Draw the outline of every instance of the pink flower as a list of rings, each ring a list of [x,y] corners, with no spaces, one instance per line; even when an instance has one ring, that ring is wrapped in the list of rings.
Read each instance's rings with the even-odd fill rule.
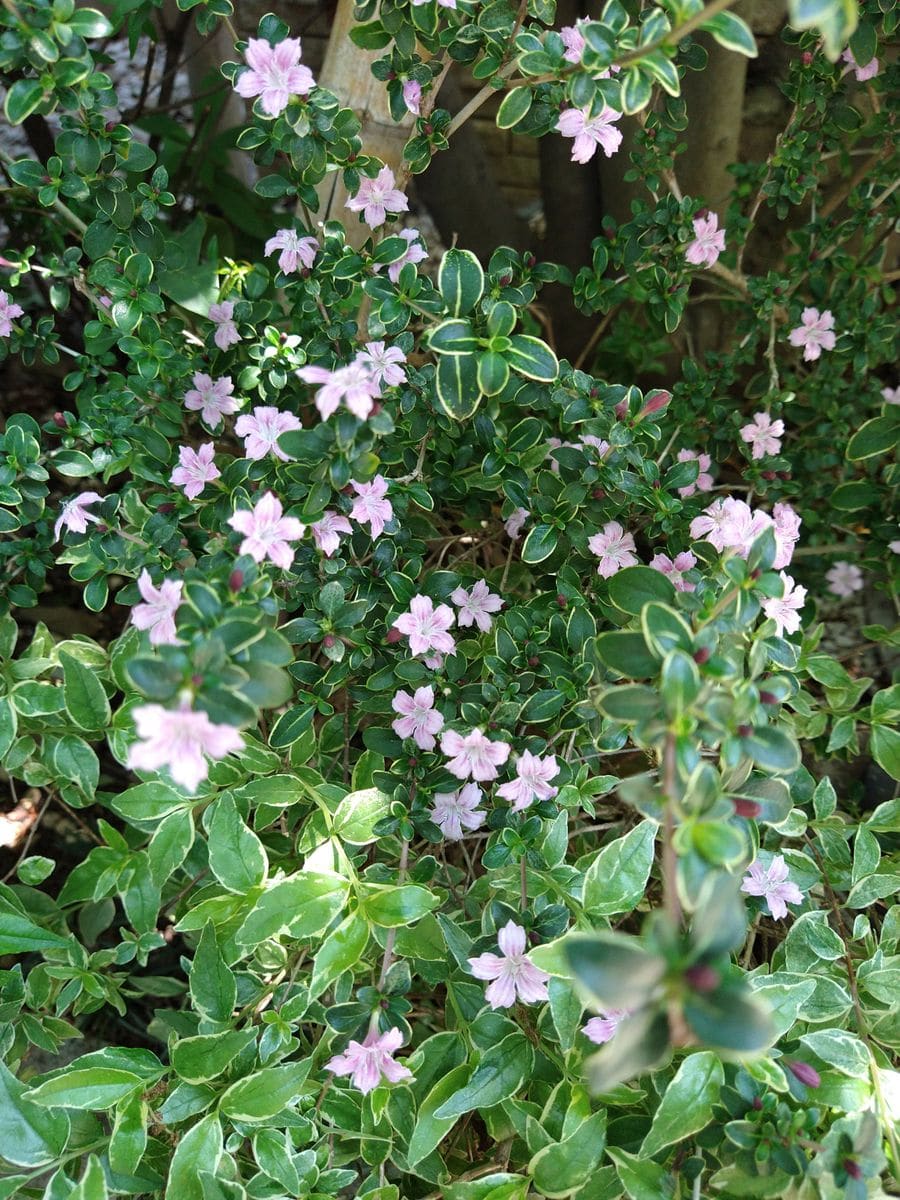
[[[260,96],[262,109],[268,116],[277,117],[287,106],[292,95],[306,96],[316,84],[310,68],[300,64],[302,40],[287,38],[273,46],[264,39],[249,38],[245,54],[248,70],[243,71],[234,82],[235,91],[245,99]]]
[[[89,491],[63,502],[60,512],[54,526],[54,540],[59,538],[63,529],[77,533],[86,533],[88,522],[99,523],[100,518],[86,511],[88,506],[104,500],[100,494]]]
[[[365,420],[371,412],[375,399],[380,397],[380,389],[376,378],[369,367],[357,360],[348,365],[331,370],[318,366],[306,366],[298,369],[296,374],[307,383],[318,383],[323,385],[316,394],[315,403],[322,420],[327,420],[336,410],[342,401],[350,412],[360,420]]]
[[[475,624],[481,632],[488,632],[492,625],[491,613],[498,612],[504,603],[500,596],[490,592],[484,580],[478,580],[468,592],[462,587],[457,587],[450,595],[450,599],[460,610],[456,617],[459,627],[467,627]]]
[[[448,731],[443,734],[441,740],[441,752],[452,760],[447,764],[447,770],[457,778],[464,780],[470,778],[480,782],[496,779],[498,772],[497,768],[507,761],[511,749],[507,743],[488,739],[477,727],[464,736],[454,731]]]
[[[464,836],[464,829],[474,831],[482,826],[486,818],[486,812],[478,807],[482,797],[482,793],[475,783],[468,783],[457,791],[450,793],[435,793],[433,807],[429,810],[431,818],[440,829],[445,839],[451,841],[461,840]]]
[[[608,106],[605,106],[597,116],[591,117],[589,109],[570,108],[564,111],[560,116],[555,127],[563,136],[575,139],[571,157],[574,162],[586,163],[593,157],[599,145],[607,157],[611,157],[619,148],[623,139],[623,134],[614,124],[623,115]]]
[[[843,61],[848,64],[848,68],[853,70],[857,81],[861,82],[865,82],[877,76],[879,69],[879,62],[877,58],[873,57],[867,64],[860,66],[857,62],[851,49],[847,47],[841,56]]]
[[[807,590],[801,586],[795,586],[793,578],[782,571],[781,576],[784,586],[783,595],[779,598],[766,598],[761,604],[766,617],[776,621],[776,635],[780,637],[786,633],[798,632],[801,623],[799,613],[804,606]]]
[[[409,611],[402,614],[391,625],[402,634],[408,636],[410,652],[415,655],[426,654],[433,651],[443,654],[455,654],[455,643],[453,637],[447,632],[454,623],[454,614],[448,605],[440,604],[435,608],[430,597],[420,594],[411,598]]]
[[[126,764],[132,770],[155,771],[165,767],[174,781],[192,793],[208,773],[206,757],[216,760],[243,749],[244,741],[237,729],[230,725],[212,723],[204,711],[192,711],[189,703],[184,703],[178,709],[170,710],[156,704],[138,706],[132,712],[139,740],[130,749]]]
[[[361,177],[357,194],[346,201],[346,206],[353,212],[362,212],[366,223],[373,230],[385,223],[387,212],[396,213],[408,211],[408,201],[405,195],[395,187],[395,178],[391,169],[385,165],[375,178]]]
[[[688,244],[685,254],[687,262],[695,266],[711,267],[718,259],[725,248],[725,230],[718,230],[718,216],[714,211],[704,216],[698,216],[693,219],[694,239]]]
[[[217,347],[224,352],[232,345],[237,344],[242,340],[233,319],[234,303],[230,301],[210,305],[208,317],[216,326],[214,341]]]
[[[498,933],[498,943],[502,957],[491,953],[486,953],[468,960],[473,975],[479,979],[492,981],[486,989],[485,997],[492,1009],[511,1007],[518,999],[525,1003],[536,1003],[548,1000],[547,983],[550,976],[532,963],[525,951],[526,937],[524,928],[510,921]]]
[[[804,348],[804,361],[815,361],[820,357],[822,349],[834,350],[836,339],[834,332],[834,318],[829,309],[821,313],[814,307],[805,307],[802,312],[800,325],[791,331],[789,339],[792,346]]]
[[[741,557],[747,557],[754,542],[768,528],[773,527],[772,517],[760,510],[753,510],[743,501],[729,498],[725,500],[726,520],[720,531],[720,536],[725,549],[734,549]]]
[[[881,389],[881,395],[886,403],[894,405],[900,404],[900,387],[886,387]]]
[[[413,115],[419,116],[420,114],[422,91],[421,85],[418,81],[410,79],[405,81],[402,86],[402,96],[407,109]]]
[[[752,864],[743,879],[741,890],[745,894],[762,897],[766,900],[771,916],[775,919],[782,919],[788,915],[787,904],[797,904],[803,901],[802,891],[788,878],[788,869],[782,855],[774,855],[768,869],[764,868],[762,862],[758,859]]]
[[[774,569],[779,570],[789,565],[793,556],[794,547],[799,539],[799,532],[802,521],[800,517],[789,504],[782,502],[777,502],[773,508],[774,531],[776,544],[776,554],[773,564]]]
[[[513,512],[505,521],[504,526],[507,535],[513,540],[517,540],[521,534],[521,530],[528,519],[530,515],[529,511],[522,507],[518,507]]]
[[[439,6],[454,10],[456,9],[456,0],[438,0]],[[413,6],[419,6],[429,1],[427,0],[411,0]]]
[[[687,449],[683,449],[678,452],[677,458],[679,462],[698,460],[699,472],[696,481],[684,487],[678,489],[679,495],[684,498],[692,496],[697,492],[709,492],[713,486],[713,477],[709,473],[711,466],[711,457],[707,454]]]
[[[280,230],[265,243],[264,254],[268,257],[277,250],[281,251],[278,260],[279,269],[285,274],[295,273],[302,267],[312,269],[319,246],[317,239],[311,236],[301,237],[294,229],[286,228]]]
[[[404,690],[397,691],[392,700],[392,707],[400,716],[392,722],[392,728],[401,739],[413,738],[417,746],[424,750],[433,750],[436,743],[435,735],[443,728],[444,719],[441,713],[434,708],[434,689],[430,686],[424,686],[417,689],[413,696]]]
[[[426,250],[417,241],[420,235],[418,229],[407,228],[396,231],[397,236],[408,242],[408,248],[405,254],[399,259],[388,265],[388,275],[391,281],[395,283],[398,281],[402,268],[409,263],[414,265],[427,259],[428,255]],[[383,264],[371,263],[373,272],[379,272]]]
[[[321,550],[325,557],[332,557],[339,547],[340,542],[339,533],[352,533],[352,527],[348,518],[333,511],[326,511],[320,521],[313,523],[311,527],[316,547]]]
[[[228,520],[229,526],[246,536],[239,546],[239,553],[249,555],[259,564],[267,558],[275,565],[283,569],[289,569],[294,559],[294,552],[289,543],[300,540],[305,532],[305,526],[298,520],[292,517],[284,517],[281,501],[272,493],[267,491],[252,509],[238,510]]]
[[[220,477],[220,472],[214,462],[215,448],[213,443],[204,443],[196,452],[190,447],[184,446],[179,448],[179,466],[174,469],[170,477],[171,482],[182,487],[187,498],[193,501],[201,494],[206,484]]]
[[[610,1041],[614,1036],[620,1023],[631,1014],[628,1010],[612,1009],[601,1011],[601,1015],[587,1021],[582,1031],[589,1040],[595,1044],[602,1045]]]
[[[371,536],[374,541],[382,534],[386,523],[393,519],[393,509],[391,503],[386,497],[389,483],[382,475],[376,475],[369,483],[359,483],[353,479],[349,481],[356,493],[351,510],[350,517],[361,524],[369,523]]]
[[[407,362],[406,354],[397,346],[388,347],[384,341],[375,341],[369,343],[356,354],[355,362],[362,365],[370,374],[377,385],[398,386],[404,383],[407,377],[400,364]]]
[[[601,459],[605,458],[611,448],[610,443],[594,435],[586,434],[581,436],[580,441],[582,447],[592,448]]]
[[[559,32],[565,48],[564,60],[573,64],[579,63],[585,46],[585,40],[579,28],[585,21],[581,20],[573,26],[562,27]]]
[[[301,429],[303,424],[292,414],[280,411],[273,407],[260,406],[253,408],[251,415],[243,415],[238,418],[234,427],[235,434],[244,440],[245,458],[253,460],[264,459],[270,451],[278,459],[285,462],[292,460],[278,445],[278,439],[283,433]]]
[[[719,497],[699,515],[692,520],[690,527],[690,538],[697,540],[702,538],[710,543],[721,552],[724,548],[723,530],[728,520],[728,512],[725,498]]]
[[[525,750],[518,759],[516,765],[517,778],[500,786],[496,791],[499,796],[512,802],[512,811],[520,811],[531,805],[535,800],[542,801],[553,798],[558,793],[558,788],[551,786],[550,781],[558,775],[559,769],[555,755],[540,757]]]
[[[863,573],[859,567],[847,562],[841,561],[836,563],[825,575],[832,593],[840,597],[845,598],[864,588]]]
[[[363,1094],[369,1093],[384,1080],[394,1083],[414,1078],[409,1069],[394,1060],[393,1054],[402,1046],[403,1036],[399,1029],[392,1028],[380,1036],[372,1029],[361,1043],[351,1039],[344,1054],[333,1056],[324,1068],[337,1076],[351,1076],[351,1084]]]
[[[677,591],[686,592],[694,592],[696,585],[684,579],[684,573],[696,566],[696,558],[689,550],[677,554],[674,560],[662,553],[655,555],[649,563],[650,567],[655,569],[666,575],[671,581]]]
[[[234,383],[229,375],[216,380],[204,373],[198,372],[193,375],[192,381],[195,386],[185,394],[184,401],[186,408],[193,411],[199,411],[203,420],[210,428],[215,429],[221,424],[224,416],[234,413],[239,408],[239,401],[233,397]]]
[[[740,435],[743,441],[752,446],[752,458],[756,460],[768,455],[778,454],[781,449],[781,439],[784,433],[784,422],[779,419],[773,421],[768,413],[758,412],[752,416],[752,421],[740,429]]]
[[[601,532],[589,537],[588,546],[591,552],[600,558],[598,573],[602,578],[608,578],[624,567],[637,564],[638,559],[634,552],[635,546],[633,536],[625,531],[619,522],[611,521],[604,526]]]
[[[12,321],[16,318],[22,316],[24,312],[23,308],[17,303],[13,302],[7,292],[0,290],[0,337],[9,337],[12,331]]]
[[[138,589],[144,602],[134,606],[131,616],[133,624],[140,630],[149,631],[149,640],[152,645],[174,645],[179,643],[176,632],[175,616],[182,600],[183,581],[164,579],[158,589],[153,585],[149,572],[144,568],[138,580]]]

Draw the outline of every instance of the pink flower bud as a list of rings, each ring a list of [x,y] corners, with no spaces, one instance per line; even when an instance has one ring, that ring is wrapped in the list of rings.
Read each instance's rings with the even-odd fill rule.
[[[685,973],[685,978],[689,985],[694,991],[703,994],[715,991],[721,982],[721,974],[708,964],[694,964]]]
[[[238,569],[234,569],[230,574],[228,582],[229,590],[233,593],[237,593],[242,588],[244,581],[244,575],[242,571]]]
[[[807,1086],[812,1088],[816,1088],[820,1086],[821,1080],[817,1071],[809,1064],[801,1061],[793,1060],[785,1060],[785,1065],[798,1080]]]
[[[386,644],[395,644],[399,642],[403,635],[398,629],[392,627],[388,632],[385,639]]]
[[[627,416],[628,412],[628,402],[625,400],[621,400],[615,407],[614,411],[617,418],[621,420]]]
[[[648,394],[644,404],[638,415],[638,419],[654,414],[663,410],[671,401],[671,393],[665,390],[657,390]]]
[[[757,802],[742,798],[734,798],[733,802],[735,814],[748,819],[754,819],[762,812],[761,807]]]

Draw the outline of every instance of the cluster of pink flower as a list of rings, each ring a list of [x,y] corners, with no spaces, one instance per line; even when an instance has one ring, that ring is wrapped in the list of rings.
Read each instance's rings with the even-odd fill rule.
[[[382,397],[381,387],[399,386],[406,381],[406,373],[402,366],[407,360],[403,351],[382,341],[375,341],[367,344],[348,365],[331,369],[313,365],[300,368],[296,373],[304,382],[322,385],[316,393],[315,403],[322,419],[327,420],[343,402],[347,409],[360,420],[364,420],[370,415],[376,401]]]

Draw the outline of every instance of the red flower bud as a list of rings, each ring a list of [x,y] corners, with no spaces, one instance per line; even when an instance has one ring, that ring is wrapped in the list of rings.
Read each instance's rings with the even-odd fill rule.
[[[527,661],[529,666],[536,669],[540,664],[540,659],[536,656],[530,656]]]
[[[60,428],[67,428],[67,422],[63,413],[58,411],[53,414],[52,419],[55,425]]]
[[[766,691],[760,691],[760,702],[767,705],[773,705],[778,703],[778,697],[773,693]]]
[[[386,644],[395,644],[399,642],[403,636],[400,631],[392,627],[388,632],[385,639]]]
[[[164,502],[157,507],[157,514],[168,514],[174,512],[176,508],[175,504],[170,502]]]
[[[707,647],[700,647],[694,652],[693,657],[694,661],[699,665],[705,664],[711,657],[711,650]]]
[[[244,581],[244,575],[242,571],[238,569],[234,569],[230,574],[228,582],[229,589],[232,593],[236,593],[242,588]]]
[[[623,419],[627,416],[628,410],[628,402],[625,400],[621,400],[615,407],[614,411],[617,418]]]
[[[862,1170],[857,1162],[849,1158],[842,1161],[842,1166],[847,1175],[854,1180],[861,1180],[863,1176]]]
[[[768,470],[761,472],[761,476],[764,480],[769,481],[774,481],[777,477],[776,472]]]
[[[761,812],[761,806],[756,802],[746,799],[737,797],[733,799],[734,810],[736,815],[749,819],[755,819]]]
[[[721,982],[721,974],[708,964],[694,964],[685,973],[685,978],[689,985],[694,991],[703,994],[715,991]]]
[[[761,1111],[763,1106],[762,1101],[759,1097],[754,1097],[752,1101],[752,1107],[754,1111]]]
[[[561,593],[557,595],[556,600],[557,603],[560,608],[567,608],[567,598]]]
[[[801,1061],[791,1060],[785,1060],[785,1065],[798,1080],[807,1086],[812,1088],[816,1088],[820,1086],[821,1080],[817,1071],[809,1064]]]
[[[811,65],[813,60],[813,54],[809,51],[805,51],[802,55],[802,62],[803,66],[807,67]]]
[[[203,683],[203,676],[195,673],[191,677],[191,684],[195,687],[200,687]]]
[[[750,736],[753,732],[753,726],[746,724],[740,724],[737,729],[738,736],[745,738]]]
[[[596,500],[601,500],[605,498],[607,493],[606,493],[605,489],[599,487],[592,490],[592,498]]]
[[[326,648],[332,648],[336,643],[336,638],[330,634],[326,634],[322,640],[322,645]]]

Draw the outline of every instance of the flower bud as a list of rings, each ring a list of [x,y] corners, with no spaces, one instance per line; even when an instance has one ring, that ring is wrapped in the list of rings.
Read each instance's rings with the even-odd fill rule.
[[[535,668],[540,665],[540,659],[536,656],[530,656],[527,661],[530,667]]]
[[[237,593],[242,588],[244,581],[244,573],[239,569],[233,569],[229,576],[228,584],[229,590],[233,593]]]
[[[743,798],[737,797],[733,799],[735,815],[749,819],[754,819],[759,815],[762,810],[760,805],[753,801]]]
[[[617,418],[624,419],[628,413],[628,401],[623,399],[615,407],[614,411]]]
[[[737,732],[740,737],[745,738],[751,736],[753,732],[753,726],[746,724],[742,724],[737,727]]]
[[[566,597],[561,593],[557,595],[556,600],[557,603],[560,608],[566,608],[568,602]]]
[[[805,51],[802,55],[802,63],[805,68],[811,65],[813,60],[813,54],[809,51]]]
[[[817,1071],[809,1064],[801,1061],[793,1060],[785,1060],[784,1064],[798,1080],[807,1086],[813,1088],[819,1087],[821,1083],[820,1077]]]
[[[157,506],[157,513],[164,515],[172,513],[176,510],[175,504],[170,502],[164,502]]]
[[[711,650],[706,646],[698,648],[693,655],[694,662],[701,666],[710,660],[711,654]]]
[[[760,702],[767,705],[773,705],[778,703],[778,697],[773,693],[766,691],[761,691],[759,695]]]
[[[605,489],[599,487],[592,490],[592,498],[596,500],[602,500],[606,497],[606,493]]]
[[[334,635],[330,634],[326,634],[322,640],[322,645],[326,648],[332,648],[336,643],[336,639]]]
[[[708,964],[694,964],[685,973],[685,978],[689,985],[694,991],[703,994],[715,991],[721,983],[721,974]]]
[[[399,642],[403,636],[400,631],[392,627],[388,632],[385,639],[386,644],[395,644]]]
[[[67,428],[67,420],[62,412],[58,411],[54,413],[52,418],[53,422],[57,427],[62,429]]]
[[[843,1160],[841,1165],[848,1176],[854,1180],[860,1180],[864,1177],[859,1164],[854,1160],[848,1158]]]
[[[761,472],[761,476],[764,480],[769,481],[774,481],[777,477],[776,472],[768,470]]]
[[[763,1107],[762,1102],[760,1098],[755,1096],[752,1101],[752,1107],[754,1111],[761,1111]]]
[[[202,686],[204,680],[201,674],[196,673],[191,676],[191,683],[193,687],[198,687]]]

